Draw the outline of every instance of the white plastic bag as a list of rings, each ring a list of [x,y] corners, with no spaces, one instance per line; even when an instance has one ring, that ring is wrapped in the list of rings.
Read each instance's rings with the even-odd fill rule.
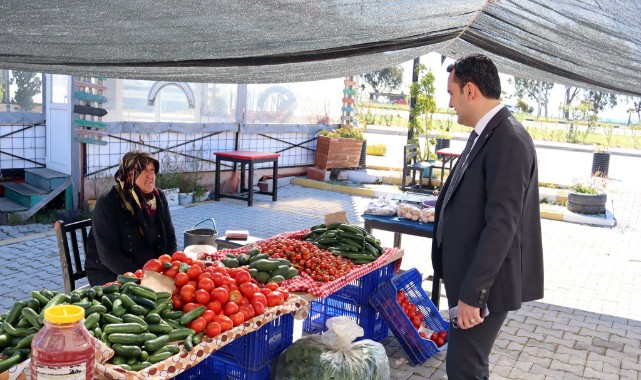
[[[390,370],[387,354],[382,344],[366,339],[354,343],[353,340],[363,335],[363,329],[353,320],[347,317],[340,316],[327,319],[328,331],[321,335],[314,335],[303,337],[295,342],[275,359],[272,365],[271,374],[271,380],[311,380],[350,380],[355,379],[390,380]]]

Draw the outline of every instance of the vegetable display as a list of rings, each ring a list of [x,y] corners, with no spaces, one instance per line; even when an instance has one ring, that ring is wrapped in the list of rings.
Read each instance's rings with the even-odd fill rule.
[[[339,223],[328,225],[322,224],[311,227],[311,232],[303,236],[303,240],[309,241],[318,247],[330,251],[333,255],[343,257],[352,260],[353,263],[357,265],[370,263],[378,258],[384,251],[380,244],[380,240],[375,238],[362,227],[343,223]]]

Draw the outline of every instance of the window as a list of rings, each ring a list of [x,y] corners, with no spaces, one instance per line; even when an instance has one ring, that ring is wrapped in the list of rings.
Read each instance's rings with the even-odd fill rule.
[[[1,91],[0,108],[0,112],[19,112],[42,113],[43,107],[42,74],[16,70],[0,70],[0,85]]]

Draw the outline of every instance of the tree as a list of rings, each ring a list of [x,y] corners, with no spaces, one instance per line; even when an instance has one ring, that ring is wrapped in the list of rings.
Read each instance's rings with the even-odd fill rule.
[[[580,87],[576,87],[566,86],[565,89],[565,95],[563,111],[564,117],[565,119],[569,119],[569,115],[570,107],[573,101],[580,91]]]
[[[14,70],[12,73],[12,77],[9,82],[16,85],[17,87],[14,97],[12,101],[20,105],[21,110],[27,112],[32,110],[34,106],[33,97],[41,93],[42,84],[40,78],[36,76],[36,73]]]
[[[0,82],[0,104],[4,103],[3,102],[4,90],[4,83],[1,79]]]
[[[425,65],[419,64],[416,68],[420,78],[417,82],[412,83],[410,87],[410,93],[412,98],[416,99],[416,103],[410,110],[410,118],[408,127],[412,130],[410,134],[413,137],[407,142],[419,145],[420,149],[419,137],[421,133],[427,134],[432,128],[432,118],[433,114],[436,110],[435,87],[435,76],[431,70],[425,73],[427,69]],[[430,136],[426,136],[425,148],[420,155],[422,160],[428,160],[434,158],[435,154],[430,152]]]
[[[633,109],[632,107],[631,112],[636,112],[637,116],[637,121],[638,119],[639,124],[641,124],[641,97],[636,97],[638,98],[631,97],[630,100],[631,100],[633,104]],[[630,124],[630,120],[629,118],[628,125]]]
[[[591,104],[592,110],[595,116],[601,111],[606,110],[604,109],[615,107],[617,104],[617,98],[615,94],[600,91],[592,90],[588,90],[584,98]]]
[[[401,65],[397,65],[391,67],[369,73],[363,75],[364,80],[371,86],[375,94],[397,89],[403,84],[403,73],[404,69]]]
[[[554,83],[514,77],[514,83],[516,94],[519,99],[525,98],[529,98],[533,100],[536,100],[538,105],[537,116],[541,116],[541,110],[544,109],[544,116],[548,117],[548,95],[550,90],[554,87]]]

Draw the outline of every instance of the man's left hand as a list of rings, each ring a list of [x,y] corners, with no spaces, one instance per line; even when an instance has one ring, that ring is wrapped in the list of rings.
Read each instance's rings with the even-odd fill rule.
[[[461,329],[468,329],[473,327],[483,322],[485,320],[481,316],[481,309],[467,304],[459,300],[458,303],[458,324]]]

